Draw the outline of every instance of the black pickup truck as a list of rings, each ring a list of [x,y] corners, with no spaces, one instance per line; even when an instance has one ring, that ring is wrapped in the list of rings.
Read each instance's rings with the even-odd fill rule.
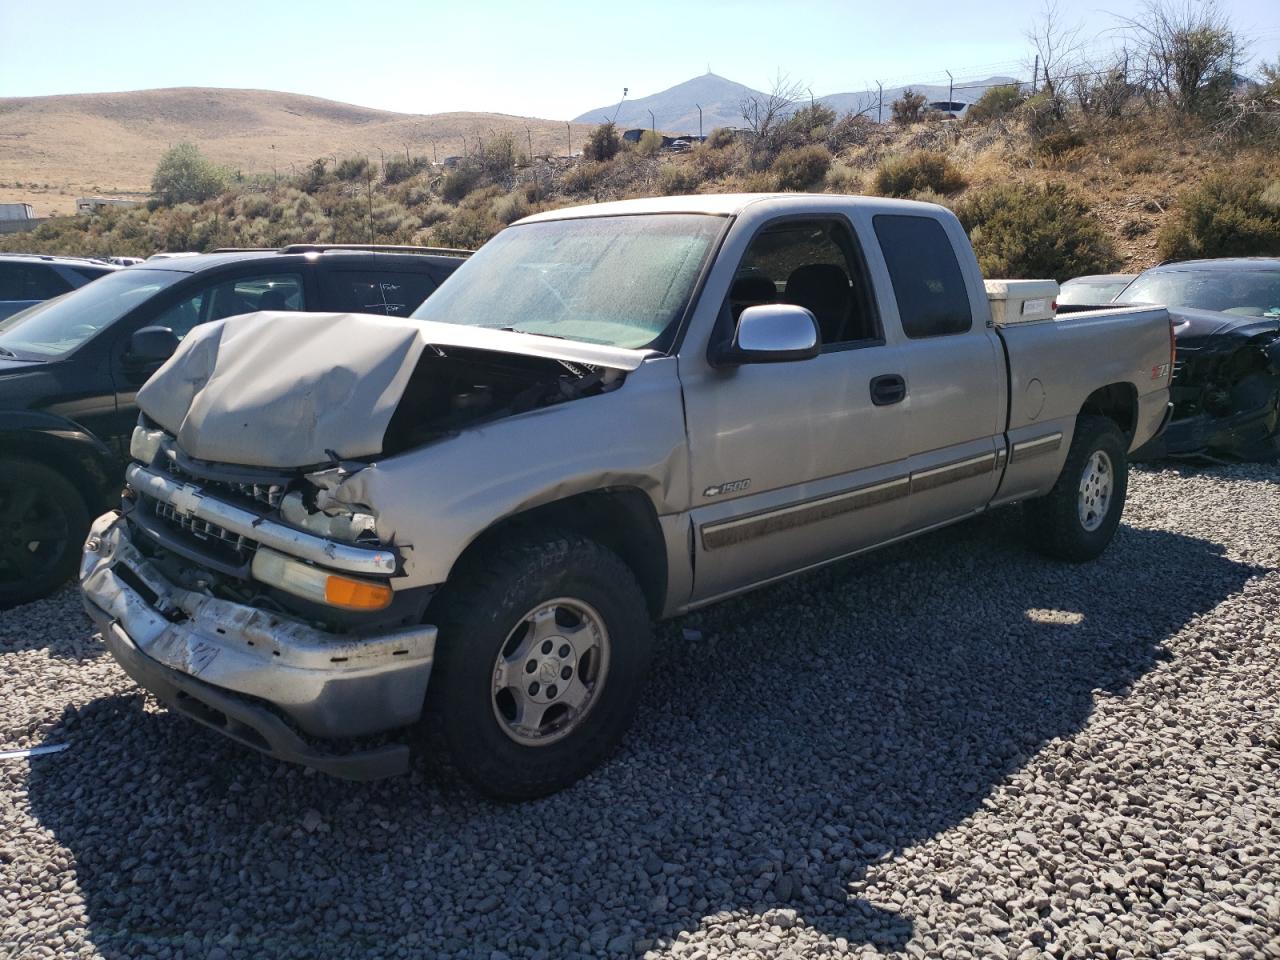
[[[118,499],[130,436],[138,415],[134,394],[196,325],[254,311],[316,311],[409,316],[462,262],[468,252],[425,248],[295,245],[275,250],[235,250],[144,264],[116,270],[77,290],[29,308],[0,322],[0,608],[44,596],[73,574],[90,520]]]

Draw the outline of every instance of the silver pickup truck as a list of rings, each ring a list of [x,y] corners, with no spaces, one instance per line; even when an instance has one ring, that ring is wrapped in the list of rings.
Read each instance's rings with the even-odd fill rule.
[[[87,608],[123,669],[167,705],[255,749],[342,776],[365,779],[406,769],[409,728],[439,733],[460,773],[488,795],[515,799],[553,792],[593,769],[620,740],[639,701],[651,653],[651,622],[1007,504],[1022,503],[1038,547],[1073,562],[1097,557],[1114,535],[1126,496],[1127,454],[1159,433],[1168,415],[1172,335],[1164,309],[1113,309],[1055,317],[1053,281],[984,282],[960,223],[941,206],[827,195],[747,195],[628,200],[534,215],[497,235],[409,319],[335,314],[252,313],[199,327],[142,390],[121,509],[98,519],[86,544],[81,579]]]

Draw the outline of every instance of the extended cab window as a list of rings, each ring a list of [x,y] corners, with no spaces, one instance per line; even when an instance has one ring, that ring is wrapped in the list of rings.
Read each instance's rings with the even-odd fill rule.
[[[817,320],[823,346],[879,341],[880,331],[856,243],[848,227],[840,220],[817,219],[813,220],[788,220],[767,226],[754,237],[743,258],[728,296],[729,314],[735,322],[746,307],[769,303],[786,303],[807,308]]]
[[[941,224],[933,218],[909,215],[878,215],[873,218],[875,232],[888,268],[902,325],[907,336],[916,339],[961,333],[970,329],[972,316],[967,290],[952,244]]]
[[[236,315],[263,310],[292,311],[305,309],[302,277],[296,274],[276,274],[233,279],[205,288],[170,308],[151,321],[151,325],[167,327],[180,339],[199,324]]]
[[[391,272],[356,271],[338,271],[330,274],[325,278],[330,306],[334,311],[383,314],[391,316],[409,316],[435,289],[435,282],[427,274]]]

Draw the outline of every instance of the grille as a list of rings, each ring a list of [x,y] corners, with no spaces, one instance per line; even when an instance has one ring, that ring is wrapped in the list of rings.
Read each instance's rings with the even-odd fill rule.
[[[246,500],[271,508],[278,507],[286,491],[286,483],[243,483],[212,480],[195,475],[185,470],[171,457],[165,457],[164,465],[168,473],[181,482],[195,482],[211,492],[218,492],[233,500]]]
[[[1194,360],[1194,355],[1199,348],[1177,345],[1175,352],[1175,357],[1172,370],[1172,381],[1178,381],[1188,363]]]
[[[224,545],[232,550],[244,560],[256,549],[256,542],[203,519],[183,515],[176,511],[171,505],[157,500],[153,502],[155,515],[169,525],[175,527],[201,541],[218,543]]]

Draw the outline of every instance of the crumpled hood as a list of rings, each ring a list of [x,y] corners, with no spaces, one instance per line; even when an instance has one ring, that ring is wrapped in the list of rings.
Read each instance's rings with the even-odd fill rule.
[[[1280,321],[1272,317],[1245,316],[1220,312],[1170,306],[1169,312],[1174,322],[1175,337],[1179,340],[1204,338],[1226,334],[1248,337],[1280,328]]]
[[[362,314],[267,312],[240,315],[194,328],[175,353],[137,393],[137,405],[151,419],[174,435],[184,452],[199,459],[252,466],[291,468],[378,455],[391,417],[421,355],[428,344],[536,356],[633,372],[650,353],[519,333],[411,319]]]

